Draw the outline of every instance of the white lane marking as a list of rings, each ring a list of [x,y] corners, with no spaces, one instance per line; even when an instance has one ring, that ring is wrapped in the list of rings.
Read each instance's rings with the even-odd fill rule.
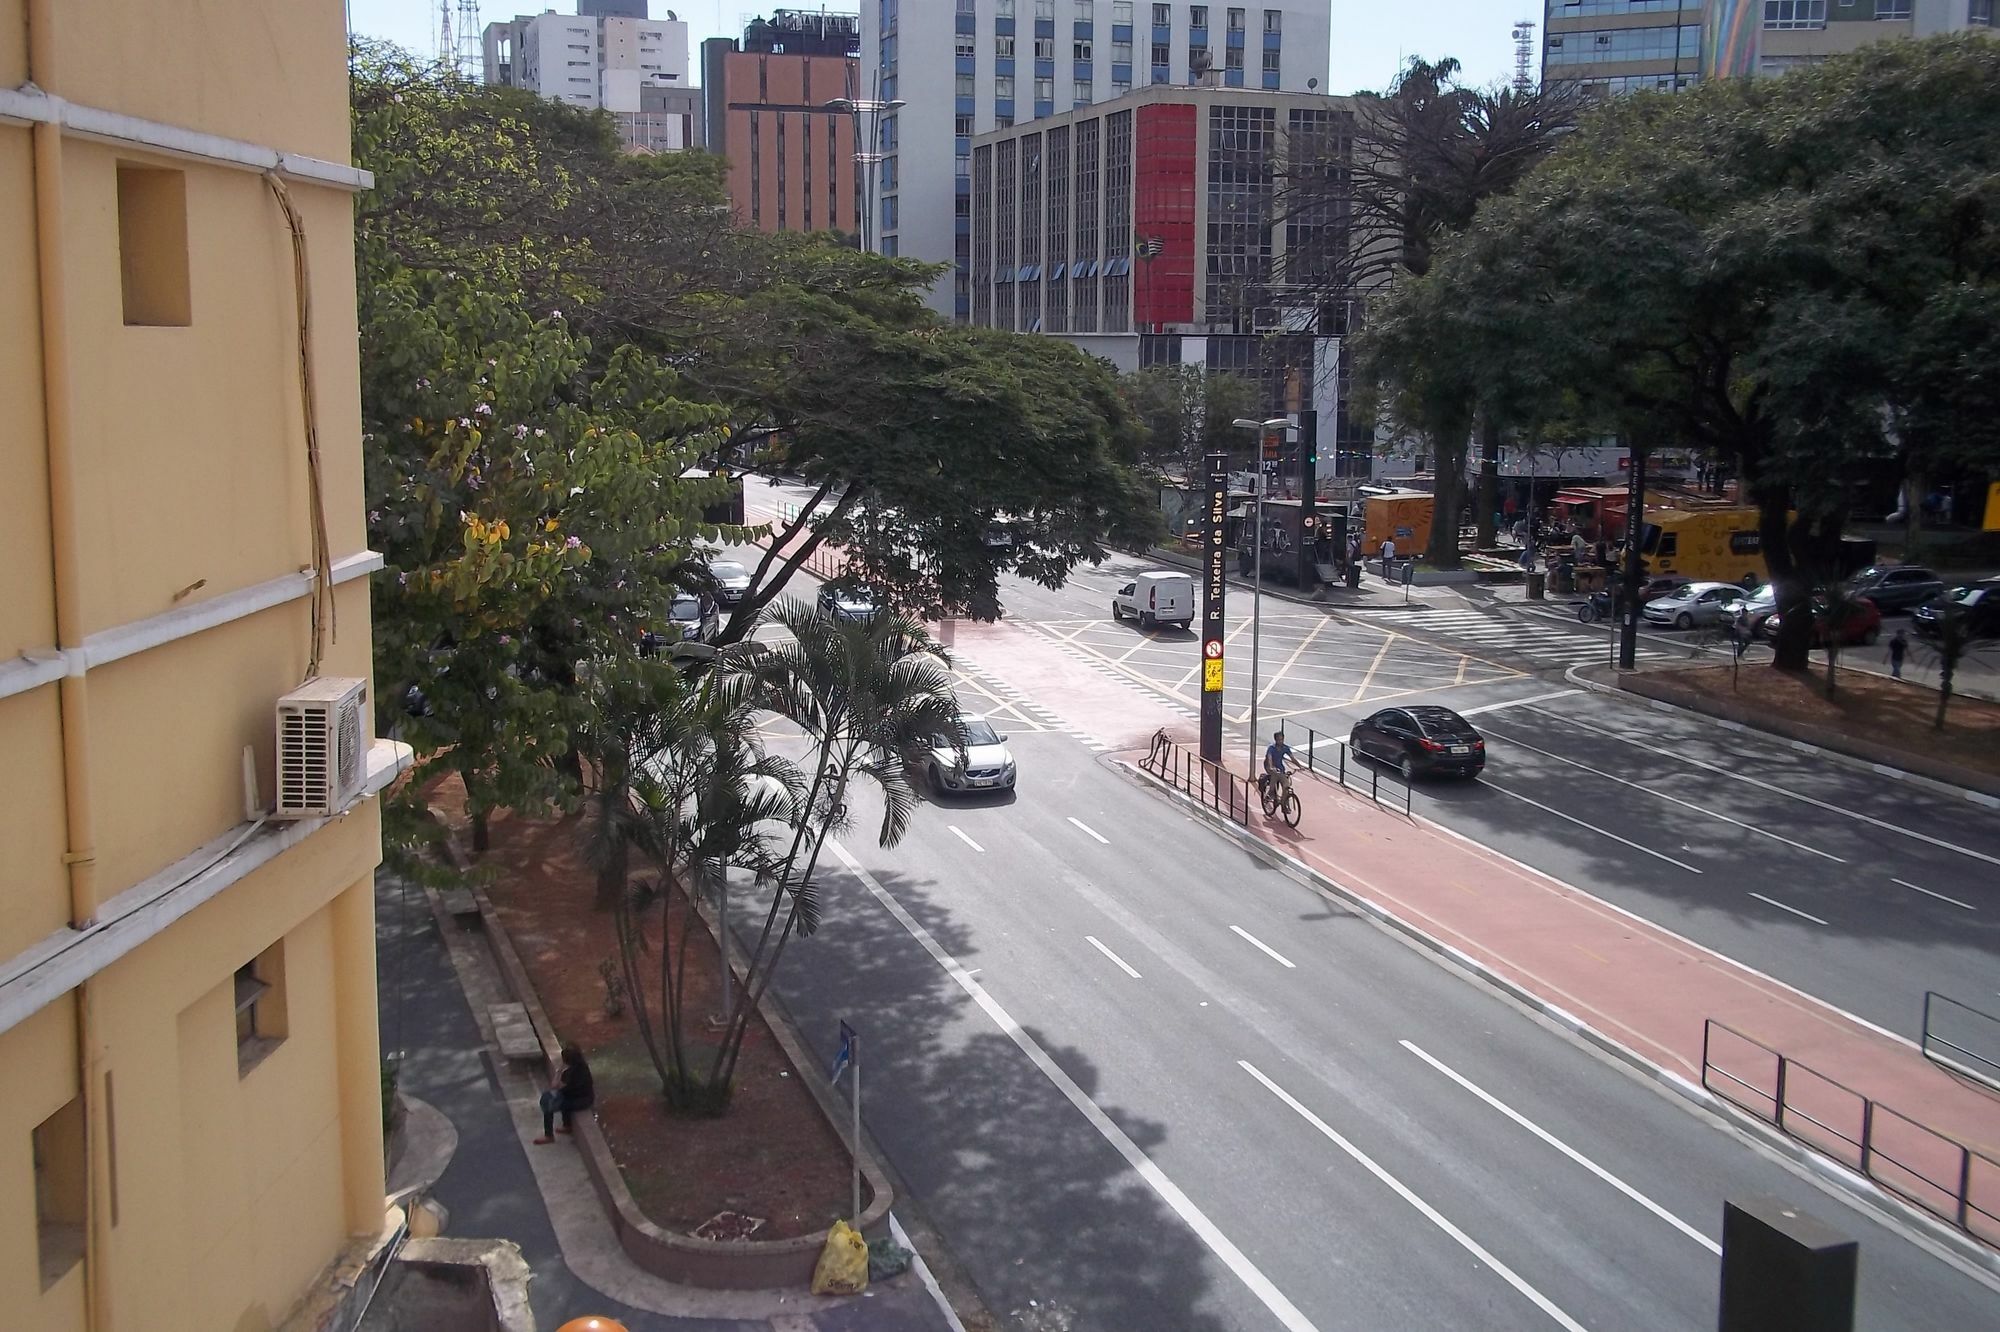
[[[1108,840],[1096,831],[1071,815],[1067,820],[1082,831],[1102,844],[1109,845]]]
[[[1482,776],[1475,780],[1481,785],[1542,810],[1547,813],[1695,874],[1702,874],[1703,870],[1630,840],[1500,786]]]
[[[1752,891],[1749,895],[1770,905],[1823,926],[1829,925],[1828,921],[1799,909],[1788,905],[1765,895]]]
[[[1891,881],[1902,886],[1969,911],[1977,911],[1977,908],[1970,904],[1898,878],[1892,877]]]
[[[1117,954],[1094,936],[1086,935],[1086,940],[1115,965],[1125,972],[1131,979],[1142,979],[1141,975]]]
[[[1472,716],[1519,707],[1529,706],[1577,694],[1583,691],[1572,689],[1565,689],[1558,691],[1537,695],[1526,698],[1483,705],[1472,708],[1459,710],[1460,716]]]
[[[1557,714],[1544,712],[1546,716],[1664,757],[1712,772],[1809,805],[2000,867],[2000,857],[1955,844],[1940,838],[1825,801],[1709,762],[1632,739],[1622,734]]]
[[[986,991],[886,889],[838,841],[830,844],[838,859],[969,996],[1157,1194],[1290,1332],[1318,1332],[1312,1323],[1200,1209],[1090,1098]]]
[[[1296,969],[1295,964],[1243,929],[1239,926],[1231,925],[1230,929],[1239,936],[1275,960],[1288,969]]]
[[[963,842],[977,852],[984,853],[984,848],[965,832],[955,825],[948,825],[950,831]]]
[[[1790,839],[1743,821],[1615,775],[1598,768],[1537,747],[1510,736],[1493,733],[1502,741],[1566,764],[1621,785],[1627,786],[1657,798],[1817,856],[1841,863],[1847,863],[1843,858]]]
[[[1565,1143],[1410,1041],[1405,1039],[1398,1041],[1402,1046],[1484,1102],[1536,1136],[1702,1246],[1719,1256],[1721,1245]]]
[[[1488,1266],[1568,1332],[1585,1332],[1584,1328],[1502,1262],[1309,1109],[1247,1061],[1238,1060],[1238,1064],[1269,1091],[1482,1263]]]

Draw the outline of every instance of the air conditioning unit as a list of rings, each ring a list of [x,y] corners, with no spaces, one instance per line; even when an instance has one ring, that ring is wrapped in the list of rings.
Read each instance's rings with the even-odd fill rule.
[[[278,700],[276,713],[277,735],[277,818],[328,817],[345,811],[361,796],[366,776],[366,682],[362,679],[323,677],[311,680]]]

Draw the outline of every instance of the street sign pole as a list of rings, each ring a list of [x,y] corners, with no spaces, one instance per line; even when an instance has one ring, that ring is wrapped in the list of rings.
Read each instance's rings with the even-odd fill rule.
[[[1203,556],[1203,680],[1200,714],[1200,755],[1205,761],[1219,764],[1222,760],[1223,712],[1223,656],[1225,636],[1225,602],[1227,567],[1225,536],[1227,497],[1227,461],[1225,453],[1206,454],[1207,486]]]
[[[1263,520],[1264,513],[1263,504],[1267,479],[1261,468],[1254,479],[1256,490],[1254,513],[1254,536],[1251,683],[1249,717],[1249,771],[1254,775],[1258,770],[1259,746],[1259,713],[1262,575],[1261,554],[1265,539]]]
[[[1640,608],[1638,593],[1641,583],[1641,546],[1644,530],[1644,505],[1646,482],[1646,450],[1634,446],[1629,450],[1630,470],[1625,545],[1625,586],[1618,640],[1618,668],[1625,670],[1634,670]]]
[[[1319,534],[1315,508],[1316,494],[1317,410],[1305,409],[1297,413],[1297,422],[1301,515],[1299,532],[1300,536],[1296,585],[1302,593],[1315,586],[1317,577],[1316,540]]]

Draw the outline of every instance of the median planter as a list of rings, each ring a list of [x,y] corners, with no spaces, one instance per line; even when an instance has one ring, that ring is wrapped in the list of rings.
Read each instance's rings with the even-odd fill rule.
[[[622,1248],[639,1267],[668,1281],[713,1289],[806,1288],[832,1222],[848,1215],[851,1183],[847,1111],[775,1002],[767,1001],[753,1018],[727,1112],[712,1119],[669,1112],[627,1002],[614,1016],[596,963],[617,957],[612,913],[593,908],[594,877],[582,860],[575,820],[534,820],[496,813],[487,864],[496,874],[476,896],[488,943],[549,1062],[567,1041],[583,1048],[597,1078],[598,1108],[577,1118],[575,1138],[531,1151],[578,1150]],[[698,930],[689,940],[687,1039],[698,1048],[714,1039],[704,1018],[718,1007],[719,962],[712,934]],[[863,1147],[860,1158],[866,1191],[859,1227],[871,1237],[885,1233],[892,1193],[883,1171]],[[699,1227],[719,1238],[698,1238]]]

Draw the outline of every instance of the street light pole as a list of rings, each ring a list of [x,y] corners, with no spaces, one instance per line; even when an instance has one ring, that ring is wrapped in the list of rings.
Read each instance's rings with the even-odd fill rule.
[[[1256,431],[1257,445],[1254,455],[1253,485],[1254,489],[1253,552],[1252,650],[1249,720],[1250,773],[1254,779],[1258,769],[1261,620],[1261,551],[1264,544],[1262,518],[1266,485],[1262,444],[1265,435],[1272,430],[1283,430],[1291,424],[1288,418],[1279,417],[1260,421],[1237,419],[1232,422],[1233,427]]]
[[[849,113],[853,124],[854,146],[853,159],[861,176],[863,200],[860,219],[860,249],[869,253],[875,248],[869,232],[876,205],[876,168],[884,156],[875,142],[883,115],[906,106],[903,99],[857,98],[840,97],[823,103],[824,110]]]

